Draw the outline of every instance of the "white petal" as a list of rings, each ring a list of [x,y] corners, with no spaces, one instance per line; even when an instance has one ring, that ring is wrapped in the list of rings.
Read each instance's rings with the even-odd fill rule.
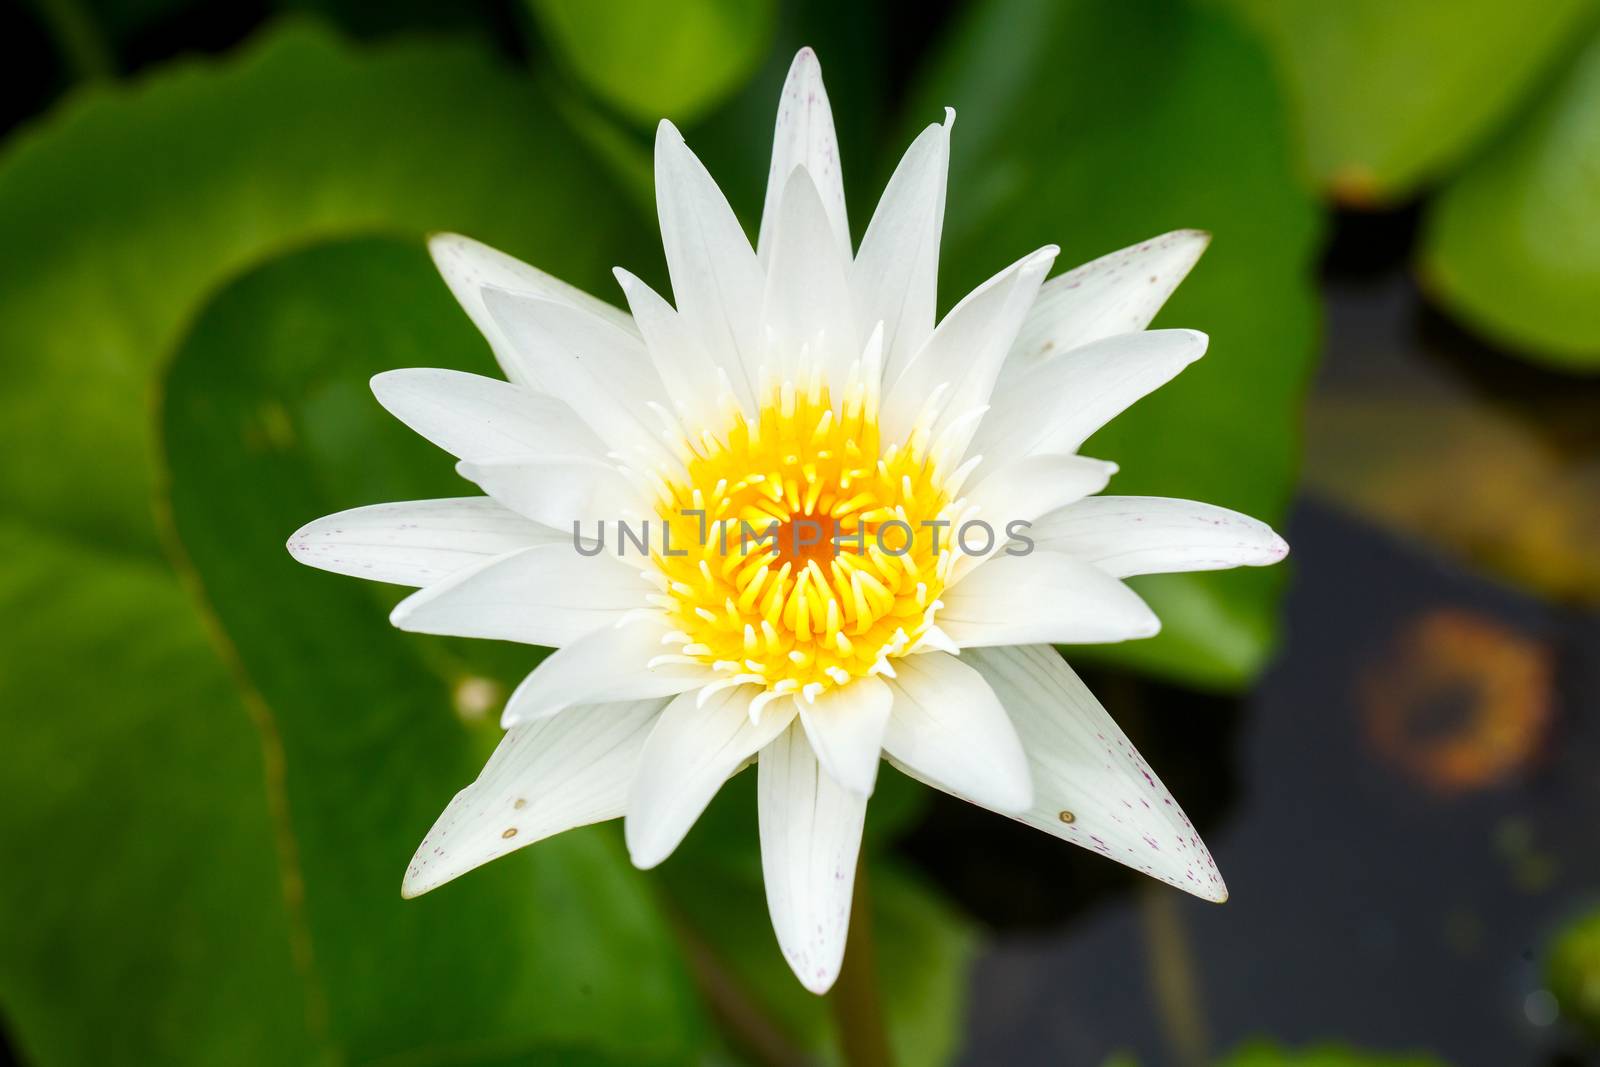
[[[1030,521],[1102,490],[1119,467],[1113,463],[1084,456],[1052,454],[1035,455],[1015,461],[990,473],[975,484],[967,495],[979,509],[979,515],[994,527],[999,538],[1004,539],[1006,526],[1015,521]]]
[[[560,648],[597,629],[617,623],[625,613],[644,607],[651,588],[639,572],[604,553],[590,557],[582,556],[568,538],[559,543],[543,545],[502,556],[411,595],[395,607],[389,619],[394,626],[409,631],[453,636],[496,639]]]
[[[537,364],[551,394],[566,402],[601,440],[625,456],[659,462],[664,456],[659,425],[652,417],[652,404],[662,408],[668,399],[640,337],[561,304],[494,289],[484,290],[485,305],[508,339],[527,360]]]
[[[623,289],[645,341],[652,362],[685,429],[695,441],[698,429],[720,434],[733,417],[722,396],[724,379],[735,400],[750,415],[757,409],[744,387],[742,372],[726,378],[701,341],[684,320],[660,295],[632,274],[618,267],[614,272]]]
[[[666,707],[647,741],[629,796],[624,835],[632,861],[640,869],[652,868],[670,856],[725,780],[742,768],[750,758],[785,730],[794,717],[791,700],[770,707],[757,723],[752,723],[747,711],[755,689],[749,685],[714,692],[702,705],[698,692],[683,693]]]
[[[815,53],[809,47],[801,49],[794,59],[781,94],[775,126],[773,149],[757,252],[763,264],[770,261],[776,219],[782,194],[794,168],[804,167],[815,184],[828,220],[829,228],[841,256],[848,261],[851,249],[840,161],[831,109]]]
[[[1104,339],[1062,355],[1003,383],[993,394],[991,404],[970,445],[971,451],[984,455],[988,463],[1000,465],[1039,452],[1075,453],[1089,436],[1136,401],[1168,381],[1205,353],[1207,335],[1191,330],[1160,330],[1126,334]]]
[[[807,170],[797,169],[792,172],[781,194],[764,297],[763,324],[767,332],[766,366],[782,379],[804,386],[814,368],[821,371],[824,381],[842,385],[850,365],[861,352],[861,340],[855,334],[847,276],[848,256],[840,252],[821,199]],[[806,365],[801,365],[802,350],[808,355]]]
[[[1024,257],[978,287],[952,309],[898,379],[886,378],[891,383],[885,393],[882,423],[889,440],[902,440],[909,434],[930,398],[943,386],[942,407],[943,415],[932,427],[935,436],[952,421],[968,416],[990,402],[990,395],[1001,364],[1036,293],[1058,250],[1050,246]],[[964,454],[964,440],[952,446],[956,455]]]
[[[714,676],[708,667],[668,664],[649,667],[653,658],[676,650],[662,641],[670,626],[661,616],[651,615],[630,618],[622,624],[598,629],[551,653],[513,692],[506,705],[500,725],[505,729],[555,714],[574,705],[673,696],[712,681]]]
[[[1181,281],[1186,277],[1210,242],[1210,234],[1196,230],[1177,230],[1105,256],[1045,282],[1002,372],[1005,379],[1076,348],[1107,337],[1145,329]]]
[[[456,795],[427,834],[408,867],[402,886],[402,896],[416,897],[488,861],[565,830],[621,816],[641,750],[664,701],[660,699],[572,708],[565,714],[516,727],[506,734],[475,782]]]
[[[320,518],[300,529],[288,540],[288,550],[300,562],[327,571],[406,586],[425,586],[516,549],[562,540],[563,535],[512,512],[488,498],[474,497],[389,503],[357,508]]]
[[[542,389],[544,380],[535,367],[526,364],[507,341],[485,307],[481,293],[482,287],[489,286],[562,303],[604,320],[624,331],[633,331],[633,324],[624,312],[525,263],[471,239],[455,234],[436,234],[429,239],[429,250],[442,276],[474,324],[487,339],[506,374],[511,380]]]
[[[909,774],[998,810],[1021,812],[1031,807],[1033,794],[1025,755],[1014,729],[994,692],[975,670],[947,653],[935,652],[896,659],[896,677],[888,682],[895,695],[883,747],[896,764]]]
[[[763,272],[754,251],[720,189],[671,123],[663,121],[658,128],[655,150],[657,208],[676,307],[717,365],[751,397],[756,393]]]
[[[820,763],[837,783],[863,797],[871,796],[876,779],[884,736],[893,703],[893,693],[882,679],[869,675],[823,692],[812,702],[796,701],[805,734]]]
[[[847,940],[853,887],[866,807],[866,799],[839,786],[821,767],[798,728],[793,725],[760,752],[758,806],[763,874],[770,916],[783,955],[802,984],[813,993],[824,994],[838,977]]]
[[[945,123],[928,126],[910,146],[891,177],[863,237],[851,276],[859,328],[863,333],[882,321],[884,332],[885,382],[895,381],[934,330],[938,265],[946,191],[952,110],[947,110]]]
[[[1020,535],[1027,535],[1035,518],[1102,490],[1118,468],[1115,463],[1074,455],[1045,454],[1026,457],[983,476],[983,463],[967,496],[976,509],[975,520],[987,525],[968,531],[968,519],[951,532],[960,548],[946,585],[953,588],[967,573],[1007,547]]]
[[[1213,860],[1187,817],[1104,709],[1055,650],[1045,645],[973,650],[969,659],[1001,698],[1028,752],[1035,790],[1035,802],[1019,821],[1128,865],[1207,900],[1226,901],[1228,893]]]
[[[588,526],[595,521],[624,519],[639,514],[646,505],[639,489],[621,475],[612,463],[583,457],[548,456],[504,461],[458,464],[458,472],[509,509],[557,530],[571,531],[575,522]]]
[[[1086,499],[1044,516],[1028,532],[1039,548],[1071,554],[1118,578],[1134,575],[1271,565],[1285,558],[1289,546],[1265,524],[1240,513],[1204,503],[1169,498],[1104,496]]]
[[[938,615],[938,623],[961,648],[1026,643],[1105,643],[1152,636],[1159,631],[1159,620],[1134,591],[1094,566],[1064,554],[1037,549],[1026,555],[999,555],[981,563],[942,596],[945,605]]]
[[[410,368],[383,372],[371,379],[371,389],[382,406],[418,434],[459,459],[479,461],[535,455],[565,454],[598,457],[606,450],[601,442],[570,407],[555,397],[492,378],[444,369]]]

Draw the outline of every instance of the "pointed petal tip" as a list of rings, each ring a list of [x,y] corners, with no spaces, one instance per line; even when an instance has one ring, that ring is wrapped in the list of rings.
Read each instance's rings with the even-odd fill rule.
[[[874,760],[869,773],[862,771],[852,774],[836,773],[825,764],[822,765],[822,772],[827,778],[841,789],[863,800],[869,800],[875,790],[878,769],[881,759],[881,751],[879,756]],[[821,764],[821,756],[817,757]]]
[[[401,900],[413,900],[422,896],[450,880],[453,876],[440,879],[428,876],[424,858],[432,839],[431,834],[422,841],[407,867],[400,889]]]
[[[1201,358],[1209,348],[1209,335],[1201,331],[1186,328],[1183,332],[1188,335],[1191,349],[1187,362],[1192,363]]]
[[[1220,905],[1227,903],[1230,899],[1230,893],[1213,861],[1206,881],[1197,884],[1188,878],[1183,881],[1169,880],[1169,884],[1195,898],[1211,904]],[[1201,854],[1209,858],[1209,852],[1201,845]]]
[[[370,377],[368,383],[370,390],[382,403],[385,392],[394,384],[397,375],[402,372],[398,369],[393,368],[376,373]]]
[[[452,231],[443,230],[429,231],[424,234],[424,241],[430,252],[437,258],[439,254],[450,251],[455,248],[464,245],[469,246],[479,244],[473,239]]]
[[[473,253],[487,250],[487,246],[467,236],[451,231],[430,231],[424,235],[425,246],[436,269],[450,283],[454,274],[459,272],[462,265],[460,261]]]
[[[403,599],[389,612],[388,619],[390,625],[403,631],[414,632],[409,624],[412,616],[416,614],[417,610],[433,599],[429,589],[438,590],[438,585],[419,589]]]
[[[1019,273],[1031,275],[1035,274],[1042,275],[1047,274],[1060,252],[1059,246],[1051,244],[1040,248],[1019,263]]]
[[[501,329],[513,334],[517,333],[515,316],[518,308],[542,307],[547,309],[558,304],[539,295],[514,292],[496,285],[484,284],[479,287],[479,292],[485,308]]]
[[[1179,240],[1190,243],[1197,243],[1202,250],[1211,242],[1213,235],[1210,231],[1198,228],[1187,227],[1172,231],[1166,236],[1175,241]]]
[[[309,555],[310,541],[313,530],[319,520],[300,526],[286,541],[285,547],[289,554],[299,562],[305,562],[305,556]]]
[[[952,127],[955,120],[956,113],[954,107],[944,107],[944,117],[941,121],[928,124],[918,135],[914,142],[931,137],[937,138],[943,143],[943,147],[947,152]]]
[[[663,850],[659,842],[638,840],[638,835],[628,833],[628,827],[636,824],[633,820],[624,818],[624,836],[630,862],[638,870],[645,871],[653,869],[661,864],[672,853],[670,848]]]
[[[682,134],[670,119],[662,118],[657,127],[655,144],[658,152],[668,146],[681,146],[686,143]]]
[[[841,968],[837,967],[830,969],[814,969],[794,961],[789,961],[793,973],[807,991],[818,996],[826,995],[836,983]]]

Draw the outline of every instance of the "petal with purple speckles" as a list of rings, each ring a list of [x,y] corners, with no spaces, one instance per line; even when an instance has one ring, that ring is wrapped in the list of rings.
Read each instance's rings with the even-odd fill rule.
[[[1035,791],[1034,805],[1015,819],[1100,853],[1206,900],[1225,901],[1228,893],[1214,862],[1186,816],[1106,711],[1052,647],[1037,645],[973,650],[963,655],[996,692],[1011,718],[1027,752]]]

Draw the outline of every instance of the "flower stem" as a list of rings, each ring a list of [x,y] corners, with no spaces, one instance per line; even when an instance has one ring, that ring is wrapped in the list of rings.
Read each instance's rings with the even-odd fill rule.
[[[866,863],[863,855],[859,861],[854,884],[850,924],[842,968],[838,979],[828,998],[839,1037],[843,1062],[849,1067],[891,1067],[893,1062],[884,1021],[872,929],[872,916]]]
[[[1142,879],[1137,891],[1138,911],[1146,949],[1147,973],[1171,1062],[1182,1067],[1201,1067],[1210,1062],[1208,1029],[1205,1010],[1177,891],[1152,879]],[[1146,687],[1132,676],[1121,674],[1112,677],[1105,689],[1124,728],[1135,737],[1144,724]]]
[[[1192,957],[1176,891],[1151,879],[1139,888],[1139,910],[1145,937],[1150,980],[1172,1062],[1187,1067],[1200,1067],[1209,1062],[1207,1029]]]
[[[730,971],[707,942],[675,908],[668,904],[664,906],[670,924],[684,952],[687,965],[711,1012],[735,1048],[751,1060],[766,1067],[804,1067],[810,1059],[768,1015],[739,979]]]

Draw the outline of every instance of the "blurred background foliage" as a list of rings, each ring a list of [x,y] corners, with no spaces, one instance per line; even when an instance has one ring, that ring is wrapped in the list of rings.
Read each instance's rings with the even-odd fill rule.
[[[818,49],[834,103],[856,236],[901,150],[947,103],[957,109],[941,287],[944,304],[1035,245],[1054,240],[1070,265],[1180,226],[1212,230],[1214,245],[1160,322],[1208,331],[1210,355],[1097,436],[1086,450],[1121,463],[1115,491],[1198,497],[1281,523],[1308,493],[1586,620],[1600,597],[1600,406],[1600,7],[1592,0],[1525,5],[1495,0],[997,0],[898,7],[827,0],[479,0],[371,5],[352,0],[34,0],[0,14],[10,81],[0,162],[0,539],[3,543],[0,778],[0,1011],[11,1056],[26,1064],[791,1064],[836,1059],[829,1007],[792,982],[766,925],[749,776],[736,780],[658,876],[632,871],[612,827],[571,832],[407,904],[397,883],[416,841],[493,745],[499,702],[538,654],[519,647],[417,638],[383,624],[395,593],[293,566],[282,539],[308,518],[362,503],[460,493],[450,462],[381,413],[365,382],[390,366],[439,366],[494,373],[490,355],[427,263],[423,234],[460,230],[610,299],[614,263],[665,288],[648,166],[654,122],[679,122],[748,225],[760,210],[777,88],[797,46]],[[984,928],[1015,921],[1029,892],[1053,897],[1056,917],[1129,890],[1130,876],[1058,853],[997,910],[948,857],[991,858],[957,840],[940,860],[937,801],[887,769],[869,818],[878,959],[891,1041],[900,1064],[987,1063],[973,968]],[[1491,787],[1539,763],[1549,731],[1552,657],[1524,633],[1449,616],[1415,625],[1373,669],[1363,728],[1375,755],[1439,794]],[[1159,639],[1072,653],[1102,670],[1115,714],[1177,733],[1158,764],[1206,827],[1222,825],[1230,784],[1201,765],[1278,647],[1289,569],[1149,577],[1138,584],[1166,622]],[[1593,1027],[1599,969],[1591,921],[1559,939],[1538,988],[1555,1014]],[[1181,934],[1146,945],[1171,1063],[1208,1061],[1184,989]],[[1215,1061],[1234,1067],[1423,1067],[1438,1059],[1253,1043]],[[1409,715],[1461,686],[1488,694],[1460,740],[1418,742]],[[1336,1021],[1285,1035],[1301,1041],[1344,1036]]]

